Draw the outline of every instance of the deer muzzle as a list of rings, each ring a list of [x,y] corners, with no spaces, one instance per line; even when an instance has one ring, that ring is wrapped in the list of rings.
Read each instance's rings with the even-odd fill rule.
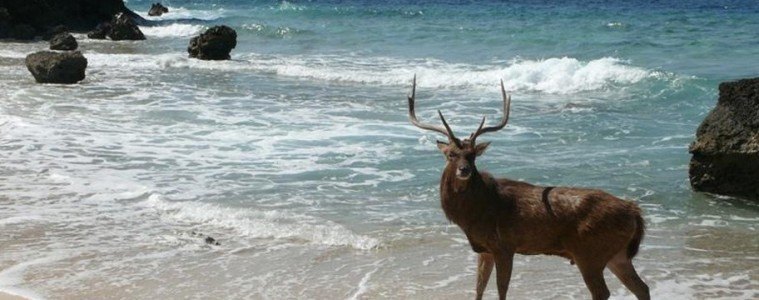
[[[464,180],[469,179],[472,173],[472,169],[471,166],[467,165],[461,165],[463,166],[459,166],[456,171],[456,177]]]

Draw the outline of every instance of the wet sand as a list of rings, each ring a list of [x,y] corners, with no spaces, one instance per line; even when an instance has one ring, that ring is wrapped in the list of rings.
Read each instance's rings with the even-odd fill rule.
[[[27,300],[27,298],[7,293],[0,291],[0,300]]]

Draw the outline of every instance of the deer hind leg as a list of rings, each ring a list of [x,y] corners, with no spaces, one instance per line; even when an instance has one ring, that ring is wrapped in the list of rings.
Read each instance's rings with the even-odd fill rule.
[[[627,257],[626,251],[623,250],[616,254],[607,264],[607,266],[618,279],[640,300],[650,300],[649,288],[642,280],[637,273],[632,263],[632,260]]]
[[[513,260],[514,252],[509,252],[505,253],[494,254],[494,258],[496,267],[497,284],[499,296],[499,300],[505,300],[508,289],[509,284],[512,271]]]
[[[577,259],[576,262],[579,269],[582,275],[583,279],[591,293],[593,300],[605,300],[610,297],[610,293],[606,285],[603,274],[604,267],[604,263],[598,263],[591,260],[585,260]]]
[[[476,289],[476,299],[481,300],[484,292],[489,280],[494,264],[494,260],[492,255],[488,253],[479,253],[478,260],[477,278]]]

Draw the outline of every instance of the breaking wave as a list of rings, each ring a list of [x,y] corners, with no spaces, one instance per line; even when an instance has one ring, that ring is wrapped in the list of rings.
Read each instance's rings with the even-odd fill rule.
[[[275,211],[259,211],[221,207],[216,205],[196,202],[172,202],[163,200],[158,196],[154,194],[142,203],[159,211],[165,217],[181,222],[200,223],[232,230],[249,238],[266,238],[303,240],[311,243],[335,246],[348,246],[358,249],[365,250],[376,248],[379,244],[378,239],[356,234],[341,225],[327,220],[305,215]]]

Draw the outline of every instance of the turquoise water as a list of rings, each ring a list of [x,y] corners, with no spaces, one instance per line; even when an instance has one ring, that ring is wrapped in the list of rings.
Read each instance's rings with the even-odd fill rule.
[[[408,123],[405,98],[415,73],[418,77],[417,110],[420,119],[436,123],[435,111],[441,108],[460,136],[474,129],[483,114],[493,121],[500,116],[499,79],[514,97],[508,128],[480,139],[494,142],[477,165],[495,174],[540,184],[596,187],[635,201],[643,208],[650,230],[635,264],[657,298],[688,299],[747,299],[759,297],[758,205],[748,201],[691,192],[687,177],[688,147],[699,124],[716,102],[718,83],[757,75],[759,68],[759,4],[743,1],[672,3],[610,3],[586,1],[560,4],[536,1],[510,2],[403,1],[378,4],[371,1],[164,1],[171,11],[143,29],[149,40],[138,42],[95,41],[76,35],[89,62],[86,81],[72,86],[35,84],[22,62],[26,54],[46,48],[46,42],[0,44],[0,229],[0,290],[36,298],[176,298],[457,299],[473,297],[475,258],[460,230],[446,221],[439,206],[437,184],[444,163],[433,142],[441,136],[419,130]],[[515,299],[588,298],[578,271],[560,258],[518,256],[509,294]],[[186,58],[186,47],[190,37],[215,24],[226,24],[238,31],[238,44],[229,62],[205,62]],[[614,277],[606,277],[615,298],[632,298]],[[150,1],[128,1],[127,5],[145,16]],[[204,235],[216,237],[222,246],[205,245]],[[488,296],[496,297],[492,281]]]

